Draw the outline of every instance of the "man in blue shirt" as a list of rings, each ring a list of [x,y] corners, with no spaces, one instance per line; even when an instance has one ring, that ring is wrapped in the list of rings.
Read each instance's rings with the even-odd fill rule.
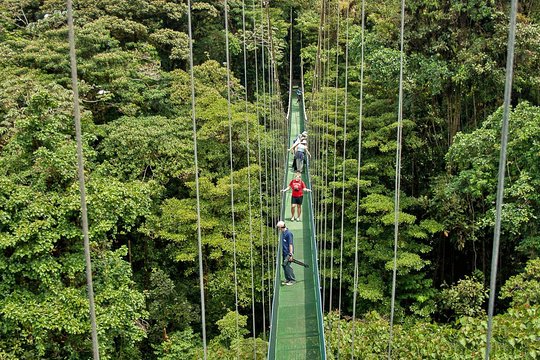
[[[293,235],[287,227],[283,221],[278,221],[277,226],[278,230],[282,233],[281,239],[282,247],[282,255],[283,257],[282,266],[284,270],[285,280],[284,285],[293,285],[295,282],[295,278],[293,270],[290,265],[293,258]]]

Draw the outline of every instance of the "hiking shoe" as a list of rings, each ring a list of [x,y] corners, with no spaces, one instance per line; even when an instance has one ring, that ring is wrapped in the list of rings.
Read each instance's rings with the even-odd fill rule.
[[[300,218],[296,218],[296,221],[299,222],[302,220]]]
[[[295,221],[295,217],[291,217],[291,221]]]
[[[285,282],[285,285],[290,286],[290,285],[294,285],[295,281],[291,281],[293,280]]]

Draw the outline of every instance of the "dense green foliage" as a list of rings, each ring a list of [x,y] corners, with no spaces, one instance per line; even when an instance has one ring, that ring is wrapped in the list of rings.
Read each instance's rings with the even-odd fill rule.
[[[271,228],[278,215],[277,189],[281,186],[285,129],[282,100],[287,96],[289,29],[293,31],[293,70],[297,74],[301,56],[304,68],[316,206],[326,311],[341,308],[341,315],[331,311],[327,318],[328,354],[368,359],[386,356],[394,242],[394,190],[399,64],[399,3],[391,0],[366,3],[365,62],[362,111],[359,115],[361,35],[360,2],[325,3],[319,1],[246,3],[246,30],[244,35],[241,2],[229,2],[229,32],[232,77],[227,84],[223,2],[211,1],[193,3],[194,64],[203,272],[209,359],[265,357],[275,235]],[[186,3],[174,0],[75,2],[78,71],[95,299],[102,359],[190,359],[202,357],[196,193]],[[493,232],[505,68],[508,13],[506,0],[449,1],[409,0],[405,27],[404,136],[400,201],[398,267],[394,351],[405,358],[482,358],[485,344],[485,308]],[[85,359],[92,356],[80,213],[65,2],[57,0],[5,0],[0,3],[0,237],[0,359]],[[500,292],[494,330],[494,359],[538,358],[539,344],[540,164],[540,4],[522,0],[519,13],[498,285]],[[358,223],[359,281],[356,313],[362,320],[344,320],[353,312],[355,236]],[[349,54],[345,92],[345,45]],[[243,35],[248,69],[243,67]],[[362,142],[360,165],[357,160],[360,134]],[[289,24],[291,6],[296,20]]]
[[[505,1],[406,1],[403,118],[403,136],[397,267],[396,313],[408,333],[430,319],[442,322],[457,321],[448,331],[433,322],[428,331],[441,332],[441,340],[454,346],[459,323],[468,321],[480,328],[485,315],[493,233],[502,112],[509,10]],[[317,10],[299,12],[298,27],[310,44],[301,50],[306,69],[305,82],[309,127],[316,136],[311,143],[316,155],[313,164],[319,213],[318,226],[327,310],[341,309],[341,315],[352,315],[355,254],[359,263],[356,314],[365,314],[375,310],[380,314],[389,314],[394,238],[394,188],[399,67],[399,1],[366,2],[366,16],[363,89],[363,103],[360,107],[361,3],[319,3],[326,16],[322,23]],[[498,287],[511,276],[523,271],[527,260],[538,257],[538,231],[540,175],[538,164],[540,134],[537,127],[540,122],[538,82],[540,27],[538,23],[538,5],[526,4],[519,13],[507,166]],[[436,350],[422,343],[423,334],[417,332],[396,347],[408,358],[433,358],[483,357],[482,347],[475,347],[468,356],[459,348]],[[369,353],[383,355],[387,345],[374,345],[382,335],[358,341],[367,348],[355,355],[359,358],[370,358]],[[505,326],[525,316],[517,307],[499,318],[500,336],[513,331]],[[523,358],[530,347],[535,352],[534,341],[515,352],[500,348],[495,351],[499,358]],[[360,108],[362,112],[361,160],[358,164]],[[538,329],[528,327],[524,319],[525,336],[534,337]],[[499,311],[505,312],[509,303],[497,302]],[[535,309],[527,314],[534,323]],[[328,336],[337,329],[332,324]],[[344,345],[349,340],[340,335]],[[357,205],[357,185],[360,191]]]
[[[181,336],[184,342],[199,346],[200,311],[194,154],[187,49],[186,6],[176,1],[136,1],[75,3],[77,48],[89,221],[100,350],[103,359],[134,359],[168,353],[169,343]],[[6,356],[18,358],[88,358],[91,353],[90,333],[80,216],[68,54],[65,3],[58,1],[6,1],[0,7],[2,90],[0,97],[0,248],[1,285],[0,306],[0,347]],[[276,140],[281,127],[277,116],[275,95],[264,95],[265,107],[243,101],[246,88],[234,76],[229,84],[232,95],[229,121],[227,106],[227,70],[223,67],[224,41],[220,3],[197,3],[194,16],[206,20],[197,24],[195,86],[197,105],[198,159],[201,195],[201,220],[207,325],[213,351],[218,354],[235,347],[239,340],[231,335],[231,321],[238,317],[232,313],[222,320],[227,309],[235,310],[235,291],[238,295],[238,310],[249,315],[253,301],[258,307],[267,300],[272,273],[259,265],[270,258],[268,240],[274,236],[265,226],[274,222],[277,203],[269,198],[278,185],[279,172],[263,164],[282,152]],[[236,233],[231,230],[231,176],[234,183]],[[282,44],[285,24],[276,14],[276,37]],[[263,33],[251,41],[251,57],[261,43]],[[235,70],[241,69],[239,46],[233,51]],[[237,271],[238,289],[231,280],[233,268]],[[283,58],[280,44],[274,51],[277,59]],[[255,264],[253,297],[250,279]],[[242,328],[247,328],[247,316],[241,316]],[[233,165],[229,163],[229,146],[232,146]],[[259,352],[264,354],[265,344],[260,339]],[[237,27],[230,35],[239,40]],[[259,22],[263,11],[254,12]],[[229,143],[229,123],[233,142]]]

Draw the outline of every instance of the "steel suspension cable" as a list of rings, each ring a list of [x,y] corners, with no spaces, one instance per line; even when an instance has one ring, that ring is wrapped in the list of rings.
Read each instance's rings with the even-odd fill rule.
[[[265,110],[263,114],[263,122],[264,130],[267,131],[268,125],[268,118],[270,106],[266,104],[270,102],[270,100],[267,95],[266,88],[266,71],[265,64],[266,62],[264,38],[265,34],[264,18],[263,2],[261,0],[260,4],[261,26],[261,58],[263,105]],[[266,226],[265,234],[267,254],[267,269],[269,269],[267,280],[268,311],[269,313],[268,318],[271,324],[271,318],[272,288],[272,284],[271,279],[274,278],[274,269],[272,265],[272,259],[270,247],[270,239],[272,238],[268,226]],[[271,196],[271,183],[269,179],[268,172],[269,162],[268,149],[271,144],[268,144],[266,139],[264,150],[265,176],[265,191],[266,195],[265,199],[266,211],[266,224],[270,224],[274,220],[269,218],[271,211],[269,200],[268,200]]]
[[[278,150],[279,142],[278,140],[281,133],[279,118],[283,115],[280,107],[279,82],[277,79],[277,73],[273,43],[272,29],[270,15],[269,3],[265,2],[268,36],[268,71],[270,102],[270,120],[272,139],[272,166],[271,170],[272,180],[272,224],[276,223],[280,215],[279,202],[280,198],[277,195],[281,193],[278,189],[278,177],[281,176],[278,155]],[[277,247],[279,243],[279,236],[274,226],[274,235],[277,240],[272,243],[272,258],[275,259],[274,282],[274,289],[279,283],[279,248]],[[276,299],[273,299],[272,312],[272,318],[274,315],[275,303]]]
[[[392,279],[392,286],[391,307],[389,333],[388,352],[388,359],[391,360],[393,335],[393,328],[395,304],[396,286],[397,264],[398,239],[399,233],[399,218],[400,196],[401,163],[402,141],[403,114],[403,81],[404,43],[405,0],[401,0],[401,19],[400,42],[400,64],[399,87],[398,113],[397,136],[396,152],[395,181],[394,215],[394,253]]]
[[[291,6],[290,13],[290,17],[289,24],[290,22],[291,26],[289,29],[290,33],[289,40],[289,87],[288,106],[286,118],[288,120],[290,120],[291,111],[290,107],[292,98],[292,93],[293,71],[292,63],[293,59],[293,49],[292,45],[293,35],[293,27],[292,29],[293,19],[292,8]]]
[[[337,129],[338,107],[339,72],[339,48],[340,26],[340,15],[339,2],[337,2],[336,17],[337,15],[336,44],[336,56],[335,91],[334,114],[334,136],[333,159],[333,164],[332,168],[333,172],[332,191],[332,209],[331,232],[331,250],[330,273],[330,282],[329,311],[332,311],[333,289],[333,276],[334,254],[335,213],[336,177],[337,149]]]
[[[270,49],[269,54],[270,65],[269,69],[271,69],[270,75],[272,87],[273,120],[274,128],[273,134],[278,137],[274,139],[273,144],[275,144],[273,154],[274,168],[274,192],[272,198],[274,202],[275,215],[273,225],[279,220],[280,214],[280,186],[279,179],[283,179],[283,165],[287,159],[285,151],[287,147],[288,141],[284,136],[284,129],[285,123],[282,118],[284,114],[281,99],[281,95],[274,44],[273,39],[273,33],[270,14],[269,1],[266,4],[266,10]],[[278,268],[278,242],[274,242],[273,250],[273,254],[276,261],[276,271]],[[279,153],[284,155],[283,161],[279,160]],[[279,149],[281,137],[284,140],[281,142],[282,150]],[[273,230],[277,233],[277,229]]]
[[[329,120],[330,99],[328,95],[329,89],[330,65],[330,36],[329,38],[330,29],[328,25],[327,34],[326,50],[327,56],[326,55],[325,84],[324,99],[325,111],[324,110],[325,117],[325,138],[324,136],[325,155],[324,188],[326,193],[328,186],[328,167],[329,161],[328,157],[329,149],[329,126],[330,118]],[[328,201],[324,200],[324,240],[323,238],[325,253],[324,251],[323,266],[326,274],[327,267],[326,263],[327,257],[328,226]],[[323,304],[325,304],[326,298],[326,275],[323,279],[323,292],[325,296],[323,298]],[[329,12],[328,7],[325,11]]]
[[[346,30],[345,57],[344,102],[344,114],[343,137],[343,150],[342,173],[341,220],[340,241],[340,257],[339,280],[338,312],[338,316],[341,317],[342,291],[343,260],[344,235],[345,203],[345,184],[346,162],[347,128],[348,93],[348,69],[349,65],[348,60],[349,48],[348,44],[349,40],[349,7],[347,7],[345,16]],[[338,324],[338,332],[341,338],[341,320]],[[340,340],[337,357],[339,360],[339,355],[342,343]]]
[[[314,169],[317,181],[317,185],[313,187],[315,191],[313,197],[315,205],[314,208],[317,214],[316,221],[316,226],[314,230],[317,238],[317,243],[319,258],[322,253],[321,219],[322,215],[321,200],[320,195],[322,191],[321,175],[322,175],[321,167],[322,163],[321,142],[322,135],[320,125],[322,121],[321,108],[318,104],[320,99],[321,83],[321,52],[323,32],[323,26],[325,22],[324,12],[325,0],[321,1],[321,11],[319,23],[317,42],[317,51],[313,75],[312,90],[310,108],[310,117],[315,118],[314,125],[312,130],[315,134],[315,165]],[[318,259],[319,274],[319,278],[323,277],[321,269],[322,265],[321,259]],[[317,95],[317,105],[316,118],[314,109],[315,105],[315,95]],[[318,282],[321,283],[321,278]]]
[[[248,96],[247,67],[246,33],[245,6],[245,1],[242,0],[242,18],[243,40],[243,59],[245,103],[245,109],[244,118],[246,126],[246,151],[248,178],[248,206],[249,228],[250,254],[251,286],[252,314],[252,324],[253,346],[253,358],[257,359],[256,348],[256,330],[255,325],[256,321],[255,308],[255,292],[254,269],[253,233],[252,214],[251,191],[251,183],[250,142],[250,136],[248,116]]]
[[[304,65],[303,58],[301,52],[302,47],[303,45],[302,38],[302,34],[300,31],[300,50],[299,54],[300,60],[300,80],[302,97],[302,101],[300,105],[302,106],[302,111],[305,123],[305,126],[310,127],[311,125],[306,113],[305,102],[305,97],[304,92],[305,94],[304,83]]]
[[[270,153],[271,154],[270,163],[270,182],[271,190],[270,194],[271,212],[271,223],[275,225],[278,215],[276,193],[277,182],[276,153],[276,127],[275,114],[274,83],[271,58],[271,51],[269,51],[268,64],[267,70],[268,70],[269,103],[269,117],[270,133],[272,137]],[[271,246],[272,254],[272,259],[276,259],[276,249],[273,241]],[[274,276],[277,276],[277,266],[274,272]],[[272,32],[270,27],[268,24],[268,33]],[[268,8],[267,10],[267,18],[268,16]]]
[[[203,266],[202,241],[201,228],[200,195],[199,171],[198,162],[198,151],[197,136],[196,113],[195,90],[193,54],[193,42],[192,29],[191,6],[191,0],[188,0],[188,25],[189,47],[190,84],[191,94],[191,109],[193,134],[194,156],[195,175],[196,195],[197,227],[198,251],[199,279],[201,308],[201,319],[204,359],[207,360],[206,324],[205,313],[204,271]]]
[[[509,30],[507,50],[506,76],[505,83],[503,113],[503,121],[501,133],[501,147],[498,174],[498,180],[496,204],[496,215],[492,253],[489,303],[488,310],[488,322],[486,340],[486,346],[485,359],[489,360],[490,358],[494,305],[496,293],[496,282],[499,252],[499,247],[501,231],[501,222],[502,208],[504,197],[504,188],[506,165],[506,152],[507,148],[509,127],[511,94],[512,89],[513,69],[517,10],[518,0],[512,0],[511,5]]]
[[[273,32],[271,24],[271,19],[270,15],[269,2],[266,2],[266,8],[267,22],[269,38],[269,56],[270,64],[269,68],[270,72],[272,101],[272,115],[273,133],[278,139],[274,138],[273,145],[273,167],[274,173],[273,180],[274,190],[272,198],[274,205],[274,212],[273,225],[278,221],[280,216],[279,206],[280,190],[279,179],[282,178],[280,161],[278,157],[280,152],[279,147],[282,130],[282,121],[280,121],[282,113],[279,83],[279,80],[277,76],[277,67],[273,42]],[[274,246],[274,256],[277,254],[276,246]]]
[[[252,6],[253,12],[253,26],[255,37],[254,56],[255,78],[256,109],[257,131],[258,164],[259,168],[258,172],[259,176],[259,201],[260,223],[261,256],[261,292],[262,312],[263,334],[263,340],[266,341],[266,322],[265,293],[265,275],[268,271],[265,272],[264,239],[265,239],[263,221],[264,216],[263,209],[263,202],[262,173],[261,150],[261,143],[259,117],[260,116],[259,109],[259,86],[258,55],[257,49],[258,47],[256,36],[256,2],[253,0]]]
[[[73,91],[73,100],[74,106],[73,111],[76,134],[77,152],[78,174],[80,195],[81,211],[82,229],[84,241],[84,247],[87,287],[87,295],[89,302],[89,313],[91,321],[91,330],[93,357],[94,360],[100,360],[97,330],[97,324],[95,310],[90,248],[89,243],[89,233],[87,209],[84,172],[84,163],[82,145],[82,139],[81,120],[79,104],[79,97],[77,71],[77,64],[75,48],[75,37],[73,15],[72,0],[67,0],[68,36],[70,59],[72,89]]]
[[[320,80],[317,75],[318,67],[320,67],[320,46],[321,30],[320,27],[318,31],[317,50],[317,54],[315,68],[313,72],[313,76],[311,92],[311,99],[309,105],[309,115],[311,119],[311,123],[309,128],[309,132],[314,140],[314,146],[313,150],[314,154],[314,158],[313,165],[310,165],[310,169],[313,169],[314,182],[312,184],[312,198],[314,205],[314,212],[315,228],[313,229],[316,239],[318,254],[321,254],[321,248],[322,242],[320,241],[319,220],[321,214],[319,210],[320,178],[320,161],[321,157],[320,136],[320,126],[321,116],[319,106],[315,106],[315,101],[319,101],[318,90],[321,87],[317,84]],[[321,263],[318,258],[319,282],[321,284],[321,273],[320,271]],[[303,44],[301,44],[301,49],[303,48]],[[317,93],[317,98],[314,97]],[[306,98],[304,93],[304,100]]]
[[[236,334],[236,338],[239,339],[239,316],[238,293],[237,261],[236,256],[236,245],[235,222],[234,191],[234,176],[233,159],[232,136],[232,123],[231,100],[231,91],[230,86],[231,82],[230,78],[231,78],[229,46],[228,12],[228,0],[224,0],[224,13],[226,49],[227,84],[227,110],[229,126],[229,150],[230,172],[231,215],[232,224],[231,225],[232,229],[233,247],[234,275],[235,299],[235,306]],[[237,349],[237,358],[239,355],[239,349]]]
[[[266,11],[264,13],[266,16],[266,24],[268,37],[267,41],[268,41],[267,71],[268,81],[269,107],[269,128],[271,136],[270,151],[270,204],[271,224],[275,224],[276,220],[276,201],[275,197],[276,183],[276,179],[277,175],[275,173],[276,167],[275,158],[276,160],[275,130],[275,119],[274,94],[274,84],[272,62],[271,39],[271,32],[272,30],[269,23],[269,8],[268,10],[269,3],[263,0]],[[272,249],[272,259],[275,259],[275,249],[272,241],[271,251]]]
[[[320,140],[320,147],[322,150],[320,162],[321,190],[319,194],[320,204],[320,211],[321,215],[319,229],[320,234],[323,238],[321,248],[324,249],[324,254],[321,249],[320,254],[324,256],[320,266],[320,273],[323,278],[323,305],[325,301],[325,282],[326,276],[323,276],[323,269],[325,269],[326,243],[325,225],[326,221],[325,200],[325,196],[327,189],[326,179],[327,169],[325,166],[325,161],[327,158],[327,149],[328,119],[328,100],[327,93],[328,83],[329,55],[327,47],[329,35],[328,34],[329,30],[327,12],[328,0],[323,0],[321,6],[321,19],[323,17],[321,29],[321,49],[320,53],[324,53],[324,63],[321,62],[319,71],[320,73],[319,78],[319,88],[321,100],[321,120],[322,126]]]
[[[364,70],[364,59],[365,11],[365,1],[362,0],[361,7],[361,50],[360,73],[359,113],[358,136],[358,141],[357,176],[356,201],[355,233],[355,258],[354,262],[353,289],[353,306],[352,321],[351,344],[351,359],[354,359],[356,314],[356,303],[358,288],[358,279],[359,275],[358,262],[359,223],[360,184],[361,166],[362,135],[363,115],[363,92]]]
[[[266,211],[266,224],[269,224],[274,220],[269,218],[271,211],[269,199],[271,195],[271,185],[268,173],[269,163],[268,148],[271,146],[267,142],[268,137],[266,137],[264,152],[265,174],[265,189],[266,195],[265,199]],[[272,291],[271,279],[274,277],[273,273],[274,269],[272,265],[272,260],[270,246],[270,241],[271,237],[269,228],[266,225],[266,235],[267,261],[267,267],[269,270],[269,275],[267,279],[267,285],[268,289],[267,293],[268,299],[268,307],[270,323],[271,323],[271,305],[272,301],[271,297]],[[268,117],[270,106],[266,104],[269,99],[266,90],[266,80],[265,59],[264,42],[261,50],[262,54],[261,64],[262,68],[263,94],[263,99],[265,112],[264,113],[263,120],[264,130],[267,131]],[[264,29],[263,24],[261,24],[262,28],[263,40],[264,41]],[[261,2],[261,19],[263,19],[262,6]]]
[[[361,13],[362,19],[362,24],[360,58],[360,103],[358,113],[358,170],[356,174],[356,211],[354,235],[354,271],[353,280],[354,284],[353,289],[353,308],[351,340],[351,359],[354,359],[355,338],[356,322],[356,296],[358,292],[358,227],[360,210],[360,171],[362,163],[362,124],[364,117],[364,44],[365,22],[365,1],[362,0],[362,9]]]

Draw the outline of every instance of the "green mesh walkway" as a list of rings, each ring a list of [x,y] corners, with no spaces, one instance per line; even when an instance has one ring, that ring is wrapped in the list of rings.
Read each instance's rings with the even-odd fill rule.
[[[293,268],[297,282],[291,286],[280,285],[284,279],[283,270],[281,266],[281,254],[279,254],[279,272],[275,284],[268,359],[325,359],[324,340],[321,306],[316,258],[316,248],[314,236],[311,194],[305,191],[302,209],[302,222],[291,222],[290,202],[291,198],[291,191],[288,191],[283,199],[284,203],[284,221],[294,236],[294,250],[295,258],[310,265],[308,269],[295,264],[290,264]],[[304,129],[302,110],[294,97],[291,105],[290,120],[290,141]],[[291,168],[293,157],[289,156],[288,162],[287,185],[292,178],[294,174]],[[303,179],[308,188],[312,188],[309,182],[309,170],[305,165]]]

